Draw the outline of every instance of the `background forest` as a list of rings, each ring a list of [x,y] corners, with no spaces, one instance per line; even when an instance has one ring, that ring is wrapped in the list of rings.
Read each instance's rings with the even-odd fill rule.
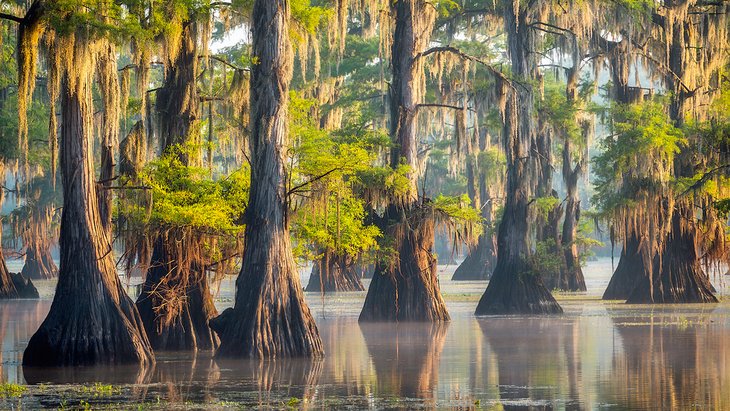
[[[450,319],[437,273],[438,263],[459,263],[452,281],[489,281],[474,314],[562,314],[555,292],[586,292],[583,265],[596,251],[615,254],[615,269],[602,299],[644,304],[719,302],[711,278],[727,271],[730,200],[730,30],[727,1],[681,0],[235,0],[229,1],[67,0],[0,1],[0,164],[3,246],[0,250],[0,299],[40,297],[33,283],[58,277],[50,313],[28,343],[22,362],[27,367],[133,363],[152,364],[160,351],[214,350],[217,357],[319,357],[325,349],[304,294],[366,291],[359,322],[444,322]],[[215,296],[224,277],[237,275],[233,305],[218,313]],[[21,273],[10,273],[4,258],[25,260]],[[301,268],[311,269],[308,284],[299,284]]]

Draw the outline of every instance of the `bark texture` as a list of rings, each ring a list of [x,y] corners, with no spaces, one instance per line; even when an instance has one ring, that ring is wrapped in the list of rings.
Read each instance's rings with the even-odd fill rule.
[[[417,187],[418,166],[417,107],[424,98],[424,63],[420,55],[428,45],[436,16],[434,9],[423,0],[403,0],[392,5],[395,21],[391,60],[393,75],[391,91],[391,137],[396,144],[392,151],[391,164],[393,169],[403,162],[409,166],[410,192],[405,202],[392,201],[385,213],[383,231],[394,241],[393,246],[397,253],[392,261],[378,261],[359,320],[364,321],[448,321],[450,318],[441,295],[436,268],[436,260],[432,253],[434,245],[434,223],[427,204],[423,204],[418,200]]]
[[[26,279],[22,274],[17,274],[9,272],[5,262],[4,256],[0,247],[0,300],[4,299],[27,298],[39,298],[39,294],[30,279]]]
[[[189,230],[177,228],[161,228],[155,237],[148,239],[152,245],[151,259],[143,287],[136,304],[154,350],[212,350],[218,346],[218,339],[208,325],[209,320],[218,314],[213,302],[205,270],[199,264],[190,261],[189,257],[197,252],[196,236]],[[199,136],[199,102],[196,77],[198,72],[197,21],[187,20],[182,25],[180,50],[168,70],[163,87],[158,91],[156,107],[162,153],[167,152],[177,145],[194,144]],[[185,149],[178,152],[181,162],[186,165],[201,165],[200,157]]]
[[[29,244],[26,248],[26,256],[25,263],[21,272],[21,275],[25,278],[33,280],[44,280],[56,277],[58,270],[58,268],[52,258],[50,247],[46,242],[40,242],[35,244]]]
[[[286,149],[288,145],[288,95],[292,72],[293,54],[289,36],[290,24],[290,5],[288,0],[255,0],[252,14],[252,54],[256,61],[251,73],[251,182],[249,203],[246,213],[245,245],[242,268],[237,280],[235,305],[211,321],[210,325],[220,337],[221,344],[216,355],[240,357],[322,356],[323,348],[317,327],[304,298],[291,248],[288,222],[287,187],[287,175],[284,168]]]
[[[476,309],[476,315],[499,314],[544,314],[561,313],[562,309],[541,280],[539,269],[531,262],[529,200],[531,189],[529,182],[528,151],[535,136],[534,89],[529,83],[513,87],[501,83],[505,96],[503,138],[507,163],[507,176],[504,211],[498,232],[497,263],[491,279]],[[534,51],[534,30],[530,29],[527,19],[528,10],[521,8],[505,8],[505,27],[513,74],[519,79],[529,79],[530,74],[536,71],[534,59],[528,55]]]
[[[188,235],[180,235],[180,230],[173,229],[159,235],[154,242],[152,257],[142,289],[136,305],[153,349],[158,350],[214,350],[218,345],[218,339],[208,325],[209,320],[217,315],[209,287],[207,276],[203,270],[194,264],[185,264],[177,258],[177,253],[171,253],[171,247],[185,249],[190,246],[187,240]]]
[[[332,292],[357,291],[365,291],[360,278],[362,273],[357,272],[356,267],[352,259],[345,256],[339,256],[326,252],[323,258],[317,261],[313,265],[311,275],[305,291],[310,292],[319,292],[323,293]]]
[[[152,363],[154,358],[135,306],[127,296],[116,272],[112,253],[111,242],[103,225],[99,210],[92,155],[92,121],[94,109],[92,103],[92,76],[90,72],[74,66],[73,62],[94,62],[92,47],[81,32],[73,40],[73,35],[65,39],[72,60],[66,62],[62,88],[61,165],[64,203],[60,233],[60,258],[59,280],[49,314],[29,342],[23,357],[23,366],[65,366],[131,363]]]

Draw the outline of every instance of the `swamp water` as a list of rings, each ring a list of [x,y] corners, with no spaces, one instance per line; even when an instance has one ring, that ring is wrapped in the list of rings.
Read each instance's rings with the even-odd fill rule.
[[[589,293],[557,295],[566,313],[560,316],[499,316],[476,318],[472,315],[486,282],[450,282],[455,266],[439,266],[442,291],[453,320],[447,324],[358,324],[357,319],[366,292],[333,294],[305,293],[318,325],[327,352],[322,360],[280,359],[275,361],[215,360],[210,353],[158,353],[156,366],[142,371],[136,367],[94,367],[53,370],[22,370],[22,353],[28,341],[49,310],[54,283],[41,281],[38,285],[42,300],[0,302],[0,409],[72,408],[115,409],[235,409],[239,408],[370,409],[456,408],[468,409],[730,409],[730,305],[726,275],[712,279],[724,302],[712,305],[635,306],[599,300],[611,274],[611,261],[604,259],[588,263],[585,270]],[[232,304],[234,281],[232,277],[223,281],[217,302],[219,311]],[[303,271],[303,285],[309,274]]]

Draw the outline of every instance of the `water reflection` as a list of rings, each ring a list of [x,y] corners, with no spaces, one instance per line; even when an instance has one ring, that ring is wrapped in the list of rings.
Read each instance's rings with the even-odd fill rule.
[[[214,359],[211,352],[158,354],[156,366],[143,370],[132,367],[93,367],[69,369],[39,370],[21,368],[22,352],[28,340],[47,313],[51,300],[0,302],[0,381],[62,383],[70,384],[99,382],[121,386],[121,391],[105,402],[156,402],[157,398],[180,404],[233,404],[244,407],[283,408],[292,401],[300,408],[429,408],[464,409],[481,408],[569,410],[606,408],[629,409],[730,409],[730,333],[730,302],[709,306],[685,305],[655,307],[605,303],[594,298],[561,300],[566,315],[542,317],[499,317],[473,318],[472,311],[484,284],[458,284],[450,282],[448,272],[440,279],[453,320],[450,324],[358,324],[357,315],[365,293],[350,293],[329,296],[307,295],[325,346],[326,356],[321,360],[281,359],[274,361],[235,361]],[[58,398],[43,398],[25,407],[58,406]],[[232,301],[226,297],[217,302],[222,309]],[[223,295],[231,294],[232,287],[224,284]]]
[[[628,408],[691,409],[699,405],[711,409],[730,409],[730,383],[727,378],[730,355],[727,345],[730,339],[726,320],[719,322],[713,318],[711,309],[698,308],[695,312],[662,312],[649,316],[617,310],[611,312],[617,333],[621,338],[623,349],[615,354],[613,378],[606,382],[606,394],[608,399]]]
[[[406,323],[396,324],[364,323],[359,325],[375,371],[374,394],[381,397],[396,397],[417,398],[425,400],[426,405],[433,405],[434,393],[438,380],[440,360],[448,328],[448,323]]]
[[[570,409],[582,409],[580,394],[581,362],[578,352],[577,319],[548,317],[536,318],[522,318],[506,317],[491,319],[480,319],[478,322],[495,360],[499,400],[505,409],[548,409],[561,408]]]

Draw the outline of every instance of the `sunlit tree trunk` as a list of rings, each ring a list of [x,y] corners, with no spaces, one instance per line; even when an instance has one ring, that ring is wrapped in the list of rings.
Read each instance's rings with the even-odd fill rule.
[[[391,137],[395,144],[390,165],[394,168],[403,163],[409,166],[410,192],[406,201],[401,204],[391,203],[385,212],[383,231],[394,240],[393,247],[398,254],[393,261],[382,261],[378,262],[360,317],[360,321],[446,321],[450,318],[441,295],[437,274],[437,262],[432,252],[434,245],[434,222],[428,207],[419,200],[417,190],[418,163],[416,111],[424,96],[423,61],[418,55],[428,47],[436,15],[433,7],[423,0],[402,0],[392,5],[395,21],[391,63],[393,74],[391,89]]]
[[[316,325],[304,298],[291,248],[288,215],[287,174],[285,168],[285,157],[289,142],[288,117],[288,95],[292,72],[293,53],[289,35],[290,25],[290,4],[288,0],[255,0],[252,14],[252,57],[257,63],[253,65],[251,75],[251,183],[245,228],[243,266],[236,282],[235,305],[210,322],[221,341],[217,356],[249,357],[318,356],[324,352]]]
[[[93,123],[92,74],[88,67],[77,67],[73,62],[84,62],[93,67],[94,58],[90,44],[80,29],[76,36],[67,36],[63,48],[68,53],[61,90],[62,125],[61,130],[61,165],[64,206],[62,214],[60,234],[60,260],[59,279],[50,312],[38,330],[31,338],[23,356],[23,366],[67,366],[87,364],[152,363],[154,358],[138,313],[133,303],[127,296],[117,274],[113,258],[111,240],[103,226],[99,210],[92,154]]]

